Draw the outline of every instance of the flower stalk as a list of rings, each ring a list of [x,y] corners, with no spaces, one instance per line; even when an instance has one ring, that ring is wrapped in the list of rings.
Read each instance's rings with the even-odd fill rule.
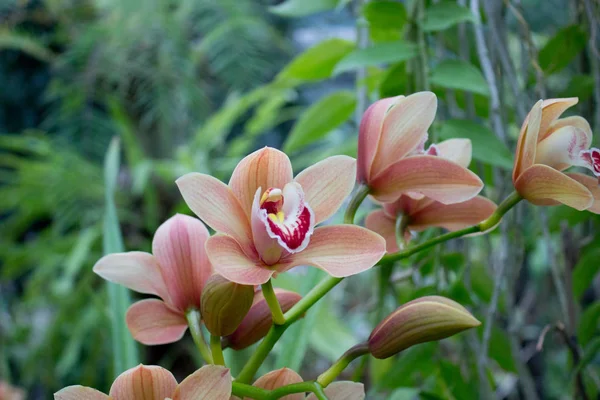
[[[210,340],[210,346],[212,354],[213,362],[213,364],[218,365],[225,366],[225,363],[222,350],[221,343],[221,339],[220,337],[215,335],[211,335]]]
[[[262,285],[263,295],[271,311],[272,315],[273,323],[277,325],[283,325],[286,321],[280,305],[275,293],[271,279]]]
[[[352,347],[348,350],[326,371],[321,374],[317,379],[317,381],[321,386],[326,387],[338,377],[347,367],[352,361],[359,357],[369,353],[369,348],[367,343],[362,343]]]
[[[212,364],[213,362],[211,352],[208,347],[204,339],[200,323],[201,319],[201,316],[199,311],[195,309],[191,309],[186,312],[186,317],[191,334],[194,342],[200,354],[207,364]]]

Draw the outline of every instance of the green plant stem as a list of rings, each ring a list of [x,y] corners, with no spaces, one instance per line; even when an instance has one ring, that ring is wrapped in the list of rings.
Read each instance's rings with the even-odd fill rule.
[[[328,370],[324,372],[317,378],[317,382],[324,387],[326,387],[338,377],[352,361],[361,356],[369,353],[368,343],[362,343],[352,347],[343,354]]]
[[[353,224],[354,222],[355,215],[359,207],[362,203],[369,193],[370,189],[368,186],[360,184],[358,187],[354,195],[351,199],[346,210],[344,217],[344,224]]]
[[[274,324],[279,325],[283,325],[286,321],[279,303],[273,288],[271,278],[266,283],[262,285],[262,289],[264,297],[271,311]]]
[[[385,255],[379,262],[381,264],[393,262],[406,258],[414,254],[433,246],[447,241],[451,239],[474,233],[485,232],[495,227],[501,220],[504,215],[519,202],[523,199],[518,193],[514,192],[501,203],[493,214],[487,219],[478,224],[458,231],[450,232],[399,252]]]
[[[408,226],[409,218],[406,214],[402,214],[397,217],[395,226],[395,230],[396,242],[399,249],[402,250],[407,247],[407,243],[405,237],[405,233]]]
[[[199,311],[195,309],[191,309],[186,312],[186,317],[191,334],[194,342],[199,352],[206,363],[212,364],[213,362],[212,356],[210,350],[207,345],[204,339],[200,323],[201,319],[201,316]]]
[[[236,396],[245,396],[257,400],[275,400],[290,394],[303,393],[309,392],[314,393],[317,398],[321,400],[328,400],[321,385],[314,381],[310,381],[282,386],[273,390],[267,390],[242,383],[237,380],[232,383],[232,394]]]
[[[216,365],[220,365],[225,366],[225,363],[222,350],[221,343],[221,339],[220,337],[215,335],[211,335],[210,340],[210,346],[212,354],[213,362]]]

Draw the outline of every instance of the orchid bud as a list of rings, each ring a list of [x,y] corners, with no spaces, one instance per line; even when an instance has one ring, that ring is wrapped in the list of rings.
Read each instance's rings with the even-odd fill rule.
[[[253,286],[239,284],[230,281],[219,275],[215,274],[209,278],[203,290],[201,300],[201,312],[202,318],[208,330],[212,335],[219,336],[225,336],[233,333],[240,324],[248,312],[252,304],[254,296],[254,290]]]
[[[392,356],[416,344],[443,339],[467,329],[479,326],[480,322],[474,317],[464,307],[452,300],[438,296],[427,296],[408,302],[400,307],[381,322],[372,332],[368,341],[370,353],[376,358],[384,359]]]
[[[237,329],[230,335],[226,338],[226,342],[230,348],[237,350],[243,349],[257,342],[267,334],[272,324],[272,316],[271,311],[261,290],[256,294],[252,305],[249,311]],[[283,312],[286,312],[302,298],[298,293],[276,288],[275,293]]]

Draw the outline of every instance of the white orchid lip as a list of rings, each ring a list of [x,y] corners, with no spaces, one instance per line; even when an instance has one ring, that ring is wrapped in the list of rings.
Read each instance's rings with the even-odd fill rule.
[[[296,253],[305,249],[308,245],[314,229],[315,221],[314,213],[308,204],[304,201],[304,193],[300,185],[294,181],[285,185],[283,189],[275,188],[269,188],[262,195],[259,204],[259,217],[263,223],[269,237],[276,240],[279,245],[285,250],[290,253]]]
[[[600,149],[596,148],[593,148],[589,150],[584,150],[580,152],[580,156],[583,161],[583,165],[592,171],[595,176],[599,178],[599,185],[600,183]]]

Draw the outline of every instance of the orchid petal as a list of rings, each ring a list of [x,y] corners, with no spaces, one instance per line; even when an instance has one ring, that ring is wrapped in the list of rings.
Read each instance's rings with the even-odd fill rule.
[[[522,172],[533,165],[535,158],[539,132],[542,119],[542,107],[543,101],[539,100],[533,107],[523,123],[518,140],[512,178],[514,183]]]
[[[385,117],[376,155],[371,168],[371,180],[378,175],[397,160],[409,154],[422,143],[427,136],[427,131],[435,118],[437,107],[437,98],[433,92],[419,92],[400,100],[390,109]]]
[[[212,176],[198,173],[189,173],[175,181],[186,203],[195,214],[215,231],[225,233],[234,237],[242,246],[244,251],[251,252],[252,244],[252,236],[249,219],[237,198],[228,186]]]
[[[589,190],[585,186],[568,176],[546,165],[536,164],[524,171],[515,183],[515,187],[519,194],[530,202],[537,205],[547,205],[552,204],[552,201],[556,201],[578,210],[584,210],[591,206],[593,202],[593,197]]]
[[[600,183],[598,178],[594,178],[583,174],[577,173],[567,173],[566,175],[575,180],[583,185],[591,192],[594,199],[592,205],[588,208],[586,210],[595,214],[600,214]]]
[[[569,108],[578,103],[578,98],[574,97],[575,98],[561,98],[544,100],[542,106],[542,115],[541,124],[540,124],[538,141],[545,139],[551,132],[549,129],[554,122]]]
[[[232,388],[231,384],[232,378],[229,369],[222,366],[214,365],[207,365],[202,367],[182,381],[176,389],[172,400],[223,400],[227,399],[231,396]]]
[[[370,185],[372,196],[382,202],[391,202],[397,199],[403,192],[416,192],[443,203],[447,204],[465,201],[475,196],[481,191],[483,184],[480,178],[472,172],[452,161],[440,157],[426,156],[411,156],[400,160],[389,167],[373,180]]]
[[[438,156],[452,161],[466,168],[469,166],[472,158],[472,144],[470,139],[462,139],[457,138],[453,139],[449,139],[435,144],[438,152]]]
[[[365,393],[363,384],[358,382],[341,381],[339,382],[334,382],[325,388],[324,391],[326,395],[329,400],[361,400],[365,399]],[[317,400],[317,397],[311,393],[305,400]]]
[[[231,237],[224,235],[217,235],[210,237],[206,244],[206,250],[211,261],[215,268],[215,271],[227,279],[240,284],[253,285],[259,285],[268,281],[275,271],[266,267],[257,259],[250,259],[243,251],[241,247],[236,240]]]
[[[54,394],[54,399],[57,400],[110,400],[111,398],[107,395],[95,389],[83,386],[77,385],[73,385],[65,388],[59,391]]]
[[[365,227],[375,232],[383,237],[386,241],[386,249],[388,253],[391,253],[399,251],[396,239],[395,219],[389,216],[382,210],[376,210],[367,215],[365,222]]]
[[[169,302],[169,295],[157,261],[153,255],[143,252],[129,252],[125,253],[117,253],[109,254],[103,257],[94,265],[93,270],[97,275],[110,282],[122,285],[136,292],[155,295]]]
[[[385,253],[385,240],[379,235],[365,228],[352,225],[337,225],[333,226],[326,226],[315,229],[309,245],[304,251],[286,257],[285,263],[281,263],[278,272],[284,271],[298,265],[311,265],[321,269],[336,277],[344,277],[356,274],[370,268],[378,262]]]
[[[581,129],[584,132],[588,139],[587,141],[590,143],[592,142],[592,131],[590,125],[586,119],[580,116],[571,116],[569,117],[561,118],[553,122],[550,126],[543,138],[538,138],[538,142],[543,140],[557,131],[566,126],[570,126]]]
[[[295,179],[302,187],[305,197],[305,201],[311,208],[315,214],[315,224],[325,221],[337,211],[353,189],[356,178],[356,160],[347,156],[334,156],[326,159],[315,164],[301,172]]]
[[[275,264],[281,258],[284,253],[283,249],[279,244],[277,238],[271,237],[267,231],[268,219],[266,211],[260,208],[261,188],[258,188],[254,197],[251,219],[251,224],[254,244],[260,258],[268,265]]]
[[[145,299],[137,302],[130,306],[126,314],[126,321],[128,328],[135,340],[147,345],[157,345],[176,342],[181,339],[187,328],[187,322],[183,314],[175,311],[170,308],[163,302],[157,299]]]
[[[546,137],[538,143],[536,154],[535,163],[547,165],[560,171],[578,163],[581,151],[588,149],[591,143],[591,139],[585,131],[573,126],[564,126]]]
[[[417,212],[410,215],[409,226],[409,230],[419,231],[429,227],[441,227],[451,231],[462,229],[476,224],[490,217],[497,208],[496,204],[487,198],[481,196],[477,196],[464,202],[446,205],[438,202],[433,203]]]
[[[130,400],[134,399],[155,400],[163,400],[171,397],[177,386],[177,382],[173,375],[167,370],[158,366],[145,366],[140,364],[139,366],[130,369],[118,376],[112,385],[110,391],[110,396],[117,400]]]
[[[377,151],[385,117],[388,111],[393,104],[404,98],[404,95],[395,97],[382,99],[372,104],[365,112],[362,117],[359,129],[357,165],[357,178],[358,182],[368,182],[371,178],[371,168]]]
[[[253,386],[268,390],[273,390],[286,385],[304,382],[303,381],[302,377],[292,370],[288,368],[281,368],[281,369],[269,372],[256,380]],[[282,400],[304,400],[305,397],[303,393],[298,393],[285,396],[280,398]],[[245,398],[245,400],[250,400],[249,398]]]
[[[233,192],[238,199],[247,216],[250,217],[252,208],[252,204],[254,196],[258,188],[262,188],[263,192],[270,188],[282,188],[293,179],[293,175],[292,166],[287,155],[279,150],[270,147],[266,147],[252,153],[241,160],[236,167],[232,174],[229,184]]]
[[[186,215],[177,214],[166,221],[157,229],[152,242],[153,252],[159,263],[163,277],[169,291],[172,304],[181,311],[192,307],[200,309],[200,299],[203,286],[212,273],[212,268],[204,249],[205,242],[210,235],[207,229],[200,220]]]

